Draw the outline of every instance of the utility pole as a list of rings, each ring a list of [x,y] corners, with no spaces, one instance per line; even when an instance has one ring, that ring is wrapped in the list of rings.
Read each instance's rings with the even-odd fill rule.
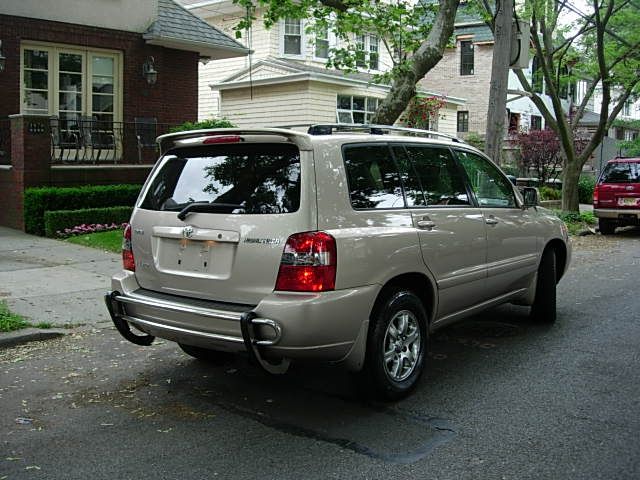
[[[506,107],[508,81],[511,59],[511,47],[514,0],[496,0],[497,9],[493,28],[494,42],[490,88],[487,121],[485,152],[491,159],[500,164],[505,129]]]

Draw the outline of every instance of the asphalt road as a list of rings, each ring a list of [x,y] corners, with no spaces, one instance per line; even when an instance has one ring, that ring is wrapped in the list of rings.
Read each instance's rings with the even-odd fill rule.
[[[640,298],[640,229],[610,238],[598,236],[577,238],[572,268],[559,287],[557,324],[543,327],[529,322],[527,308],[505,306],[439,333],[433,340],[428,370],[414,395],[396,404],[370,404],[359,401],[347,374],[335,368],[300,365],[284,377],[268,377],[242,360],[214,367],[189,358],[170,342],[140,348],[121,340],[111,328],[82,329],[61,339],[0,350],[0,479],[201,479],[205,478],[314,479],[334,478],[405,479],[640,479]]]

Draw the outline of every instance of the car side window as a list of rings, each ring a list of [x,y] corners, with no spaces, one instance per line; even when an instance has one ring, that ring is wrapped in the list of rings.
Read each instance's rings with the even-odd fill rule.
[[[466,172],[473,190],[481,207],[483,206],[492,207],[516,207],[516,203],[512,185],[506,177],[500,173],[498,169],[483,157],[466,151],[457,150],[456,153],[461,164]]]
[[[387,145],[359,145],[355,146],[345,146],[344,151],[344,162],[347,174],[351,204],[356,209],[404,208],[405,204],[400,180],[400,176]]]
[[[449,150],[442,148],[414,145],[406,145],[404,155],[399,154],[401,147],[394,147],[394,151],[401,167],[403,163],[400,159],[405,158],[407,163],[405,184],[408,206],[417,206],[470,205],[463,179]],[[418,187],[419,195],[411,193]]]

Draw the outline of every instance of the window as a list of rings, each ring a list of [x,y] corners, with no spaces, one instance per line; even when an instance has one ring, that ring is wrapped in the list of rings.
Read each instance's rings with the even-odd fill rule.
[[[615,139],[618,140],[623,140],[625,139],[625,135],[624,128],[622,127],[615,127]]]
[[[324,27],[319,31],[316,32],[315,45],[315,51],[314,53],[315,57],[324,59],[328,58],[329,54],[329,43],[328,28]]]
[[[300,19],[286,18],[284,22],[284,40],[283,53],[286,55],[302,55],[302,22]]]
[[[481,207],[497,207],[514,208],[516,205],[512,185],[507,178],[502,175],[497,168],[484,158],[469,152],[458,150],[456,152],[459,160],[467,174],[473,190]]]
[[[542,130],[542,117],[538,115],[531,115],[530,118],[530,130]]]
[[[372,116],[376,112],[378,104],[378,99],[373,97],[337,95],[337,123],[347,123],[366,124],[370,123]]]
[[[511,134],[517,134],[520,130],[520,115],[521,114],[517,113],[508,112],[508,118],[509,122],[508,127],[508,132]]]
[[[624,162],[612,162],[606,166],[598,183],[640,183],[640,163]]]
[[[412,145],[391,147],[401,172],[408,206],[469,205],[469,199],[465,189],[464,182],[448,149]]]
[[[469,112],[467,111],[458,111],[457,114],[457,132],[468,132],[469,130]]]
[[[120,54],[116,52],[85,50],[74,47],[24,44],[22,48],[22,81],[21,98],[22,112],[55,115],[63,122],[77,122],[83,116],[99,121],[110,122],[120,119],[118,106],[121,94],[119,84]]]
[[[362,68],[367,68],[373,70],[377,70],[379,67],[379,41],[377,36],[366,34],[359,34],[355,36],[356,54],[356,66]]]
[[[461,49],[460,64],[460,75],[474,75],[474,46],[472,41],[461,41],[460,44]]]
[[[564,65],[559,68],[558,82],[558,86],[557,86],[559,97],[563,99],[567,99],[569,95],[569,86],[570,82],[569,77],[569,71],[568,66]]]
[[[169,154],[164,157],[159,170],[153,179],[141,207],[148,210],[179,211],[191,202],[205,202],[213,204],[224,204],[219,206],[211,205],[211,213],[259,214],[288,213],[297,211],[300,203],[300,158],[297,146],[274,143],[249,143],[244,144],[220,145],[179,149],[177,154]]]
[[[623,106],[623,115],[626,116],[630,116],[631,114],[632,101],[630,100],[626,100]]]
[[[399,173],[386,145],[363,145],[359,146],[349,146],[344,148],[344,161],[347,174],[351,203],[354,209],[368,209],[401,208],[405,206]]]
[[[534,56],[531,69],[532,79],[531,79],[533,91],[537,93],[543,93],[543,73],[539,63],[540,62],[538,57]]]

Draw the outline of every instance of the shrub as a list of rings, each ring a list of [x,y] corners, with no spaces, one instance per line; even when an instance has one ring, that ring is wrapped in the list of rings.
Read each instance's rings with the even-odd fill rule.
[[[91,208],[101,208],[119,206],[133,206],[141,189],[141,185],[106,185],[104,186],[60,187],[52,187],[30,188],[25,191],[24,202],[24,208],[25,230],[29,233],[41,235],[45,234],[44,215],[46,211],[67,210],[77,210]],[[97,223],[95,220],[89,223]]]
[[[590,176],[583,176],[579,179],[578,186],[578,191],[579,203],[588,204],[593,202],[593,193],[595,186],[595,179]]]
[[[485,145],[485,140],[476,132],[470,132],[466,135],[465,140],[465,142],[471,145],[480,150],[484,151]]]
[[[203,129],[224,128],[233,128],[238,127],[226,119],[222,119],[213,119],[205,120],[198,122],[185,122],[179,125],[170,128],[168,133],[172,133],[184,131]]]
[[[560,200],[562,195],[560,190],[545,186],[539,187],[540,199],[543,200]]]
[[[117,206],[119,207],[97,208],[74,210],[68,210],[48,211],[44,213],[45,232],[47,237],[62,236],[66,236],[74,234],[89,233],[97,231],[102,231],[121,227],[121,224],[127,222],[131,215],[133,208],[126,206]]]

